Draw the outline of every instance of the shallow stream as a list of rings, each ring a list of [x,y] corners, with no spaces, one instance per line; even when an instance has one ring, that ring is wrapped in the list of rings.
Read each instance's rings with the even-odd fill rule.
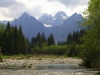
[[[1,68],[0,71],[0,75],[96,75],[100,75],[100,74],[98,74],[98,71],[94,71],[90,69],[87,69],[83,67],[78,65],[79,64],[35,64],[33,67],[33,64],[31,68],[22,68],[22,66],[16,66],[18,65],[14,66],[16,65],[12,66],[6,66]]]

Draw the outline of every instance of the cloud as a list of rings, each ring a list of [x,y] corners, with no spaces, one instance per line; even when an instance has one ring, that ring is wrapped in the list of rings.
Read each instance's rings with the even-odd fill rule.
[[[42,9],[43,11],[43,9],[41,5],[35,5],[37,6],[32,7],[34,8],[28,9],[26,11],[33,16],[37,17],[36,18],[41,16],[43,13]]]
[[[0,3],[0,12],[1,16],[0,14],[0,20],[11,20],[16,17],[20,14],[20,11],[24,11],[23,10],[25,7],[25,5],[21,3],[16,1],[17,0],[2,0]]]
[[[87,5],[89,0],[57,0],[60,2],[67,6],[67,5],[72,6],[83,5]]]
[[[21,5],[21,3],[20,3],[15,0],[4,0],[0,1],[0,7],[8,7],[15,4],[17,5]]]
[[[64,5],[66,9],[64,10],[67,14],[69,16],[76,12],[76,13],[80,13],[83,14],[83,12],[87,9],[89,0],[47,0],[48,2],[53,3],[55,2],[55,4],[58,2],[63,5]]]
[[[16,0],[9,0],[11,1],[7,0],[4,0],[0,1],[0,7],[7,7],[16,2],[14,1]]]
[[[43,14],[45,13],[53,15],[57,12],[60,11],[64,11],[68,14],[66,15],[70,15],[76,12],[79,12],[85,9],[88,4],[88,0],[2,0],[0,3],[0,20],[10,20],[16,18],[18,18],[22,13],[27,12],[31,15],[35,17],[39,17]]]
[[[88,5],[89,0],[55,0],[60,3],[61,3],[67,7],[65,8],[69,8],[73,9],[78,6],[84,6]],[[54,0],[48,0],[46,1],[53,2],[54,2]]]

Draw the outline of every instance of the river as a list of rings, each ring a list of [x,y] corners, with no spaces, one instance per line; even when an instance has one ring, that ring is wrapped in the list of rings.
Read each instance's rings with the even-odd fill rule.
[[[36,60],[31,59],[25,60],[27,59],[15,60],[6,60],[6,62],[0,63],[1,64],[0,67],[1,65],[0,70],[0,75],[100,75],[96,73],[98,73],[98,71],[94,71],[91,69],[86,69],[85,67],[81,66],[79,66],[80,60],[81,59],[72,59],[68,58],[70,59],[54,59],[56,60],[52,59],[44,59],[40,60],[39,58],[39,60],[35,59]]]

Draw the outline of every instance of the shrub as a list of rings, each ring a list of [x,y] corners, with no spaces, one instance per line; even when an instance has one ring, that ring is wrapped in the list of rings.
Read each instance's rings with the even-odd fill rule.
[[[41,48],[37,46],[35,46],[32,50],[33,53],[36,54],[50,54],[57,55],[61,55],[65,54],[66,50],[67,50],[67,46],[60,46],[53,45],[49,46],[45,46]]]
[[[71,57],[77,56],[76,44],[74,43],[73,43],[69,45],[68,44],[67,50],[68,48],[67,53],[67,54],[70,58]]]

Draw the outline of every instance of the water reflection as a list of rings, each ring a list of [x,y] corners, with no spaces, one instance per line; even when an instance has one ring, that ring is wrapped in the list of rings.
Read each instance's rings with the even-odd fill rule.
[[[35,69],[39,70],[46,69],[83,69],[85,67],[81,67],[77,64],[37,64],[39,65],[35,65]]]

